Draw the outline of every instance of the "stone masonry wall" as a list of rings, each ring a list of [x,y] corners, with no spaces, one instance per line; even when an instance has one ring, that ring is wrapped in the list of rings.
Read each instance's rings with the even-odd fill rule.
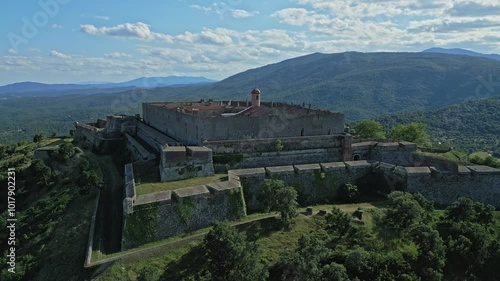
[[[228,173],[229,179],[240,181],[243,188],[248,211],[258,211],[262,209],[260,197],[265,178],[270,178],[282,180],[288,185],[294,186],[297,190],[299,194],[299,202],[303,205],[332,202],[337,196],[341,186],[349,182],[356,185],[363,184],[362,179],[368,175],[374,174],[379,163],[374,161],[350,161],[346,162],[339,162],[315,164],[294,165],[262,168],[231,170]]]
[[[198,118],[189,114],[186,114],[181,111],[171,110],[143,102],[143,108],[144,122],[173,138],[187,145],[202,145],[204,141],[219,140],[275,138],[301,136],[324,135],[333,135],[342,133],[344,130],[344,115],[341,113],[323,113],[294,116],[286,113],[282,108],[277,107],[271,109],[271,113],[260,116],[245,116],[239,115],[231,117],[223,117],[219,115],[215,115],[210,118]]]
[[[417,192],[421,193],[428,199],[433,201],[437,204],[447,205],[452,203],[460,197],[468,197],[474,200],[493,205],[498,208],[500,207],[500,170],[495,169],[483,166],[460,166],[458,173],[439,170],[433,167],[429,167],[405,168],[406,174],[406,189],[410,192]]]
[[[124,216],[124,231],[122,243],[122,250],[133,248],[151,242],[210,226],[213,222],[221,220],[232,220],[240,218],[246,215],[245,205],[239,184],[233,180],[225,182],[185,188],[139,196],[133,206],[133,212]]]

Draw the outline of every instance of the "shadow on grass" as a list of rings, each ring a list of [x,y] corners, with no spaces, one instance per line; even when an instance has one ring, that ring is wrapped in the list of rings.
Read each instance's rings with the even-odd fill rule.
[[[203,248],[201,244],[193,246],[187,253],[183,255],[178,259],[167,264],[164,272],[160,280],[196,280],[197,276],[199,276],[204,268],[206,262],[204,258],[204,252]]]
[[[246,233],[247,237],[250,241],[255,241],[263,237],[268,237],[274,232],[283,230],[283,225],[280,219],[273,217],[269,217],[271,218],[267,218],[247,224],[244,224],[236,226],[238,230]]]

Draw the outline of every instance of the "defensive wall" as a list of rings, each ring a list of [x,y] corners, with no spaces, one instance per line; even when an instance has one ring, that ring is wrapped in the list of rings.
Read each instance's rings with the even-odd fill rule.
[[[461,197],[467,197],[480,202],[492,205],[500,209],[500,170],[485,166],[459,166],[456,173],[431,167],[424,166],[422,167],[405,167],[406,173],[406,190],[409,192],[418,192],[428,199],[433,201],[438,204],[447,205],[452,203]]]
[[[136,197],[135,186],[130,183],[130,178],[126,176],[125,189],[125,197],[123,201],[124,207],[122,245],[122,251],[127,249],[158,240],[210,226],[213,222],[221,220],[234,220],[246,216],[246,210],[241,188],[238,182],[228,181],[184,188],[142,195]],[[125,170],[126,175],[133,175],[130,164]]]
[[[371,160],[352,161],[263,167],[228,171],[228,181],[148,194],[135,197],[135,186],[130,166],[126,166],[124,210],[124,230],[122,248],[126,249],[160,239],[209,226],[213,221],[239,218],[246,215],[246,210],[253,212],[262,211],[262,189],[266,179],[278,179],[295,188],[299,195],[299,203],[303,206],[324,203],[331,203],[338,199],[339,192],[344,184],[351,183],[357,186],[362,193],[368,191],[387,194],[391,191],[398,190],[421,193],[428,199],[438,204],[450,204],[460,197],[468,197],[500,208],[500,170],[484,166],[458,166],[458,173],[439,169],[433,166],[407,167]]]
[[[351,158],[344,158],[345,153],[350,147],[350,135],[344,134],[340,135],[332,135],[278,138],[239,140],[205,141],[204,145],[213,151],[213,158],[214,168],[216,172],[226,172],[233,169],[287,165],[291,163],[304,164],[323,162],[347,161]],[[276,146],[281,145],[280,149]]]
[[[214,175],[214,168],[213,163],[212,150],[203,146],[176,146],[163,148],[161,155],[160,168],[160,173],[161,181],[173,181],[187,178],[209,176]]]
[[[188,112],[182,109],[182,106],[188,106],[193,103],[178,103],[180,107],[168,109],[169,103],[143,103],[144,123],[187,145],[203,145],[203,141],[218,140],[243,139],[274,138],[300,136],[341,134],[344,130],[344,117],[343,113],[305,109],[300,107],[279,103],[263,103],[262,109],[251,108],[256,114],[242,114],[230,116],[223,116],[220,110],[205,110],[201,104],[199,110]],[[237,102],[220,102],[229,109]],[[295,114],[294,110],[306,111],[303,114]],[[207,117],[206,112],[211,112],[214,114]],[[201,114],[203,110],[205,114]]]
[[[370,141],[366,142],[353,143],[351,147],[352,159],[355,160],[372,160],[404,166],[414,166],[414,159],[413,155],[416,151],[417,147],[416,144],[408,142],[387,142]]]
[[[75,127],[76,131],[74,137],[75,141],[87,143],[91,147],[94,152],[101,153],[111,153],[116,145],[123,139],[119,138],[109,137],[104,137],[103,133],[105,129],[95,127],[91,125],[77,122],[75,122]]]

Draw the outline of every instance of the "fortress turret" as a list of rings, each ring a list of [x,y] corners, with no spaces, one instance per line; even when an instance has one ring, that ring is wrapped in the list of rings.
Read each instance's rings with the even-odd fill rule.
[[[255,88],[256,89],[253,89],[251,93],[252,97],[252,107],[260,107],[260,99],[261,91],[259,89]]]

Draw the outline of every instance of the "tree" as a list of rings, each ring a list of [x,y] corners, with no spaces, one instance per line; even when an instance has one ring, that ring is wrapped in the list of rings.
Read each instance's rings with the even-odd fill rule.
[[[383,125],[379,122],[374,120],[363,120],[356,124],[355,129],[356,135],[360,138],[367,138],[384,139],[385,137],[385,133]]]
[[[57,132],[53,132],[51,135],[52,139],[53,138],[57,136]]]
[[[329,249],[325,247],[325,242],[319,239],[306,235],[304,235],[299,238],[298,247],[294,252],[285,252],[281,258],[278,266],[281,268],[282,273],[281,280],[302,280],[306,281],[311,280],[320,280],[322,273],[322,266],[320,262],[323,259],[329,254]]]
[[[37,185],[44,187],[50,186],[49,185],[49,179],[50,179],[52,175],[52,171],[43,161],[39,159],[36,159],[31,162],[30,168],[33,172],[33,176],[35,180]]]
[[[137,278],[138,281],[159,281],[161,277],[162,273],[162,270],[159,268],[152,265],[147,265],[147,266],[143,268]]]
[[[61,144],[58,150],[59,155],[60,155],[63,160],[67,160],[71,158],[75,155],[75,150],[74,146],[71,143],[67,142],[63,142],[65,143]]]
[[[409,234],[411,241],[413,241],[417,247],[418,254],[417,255],[414,268],[416,273],[424,280],[442,280],[443,275],[442,271],[446,261],[445,252],[445,246],[443,241],[438,232],[428,225],[423,225],[421,224],[412,229]]]
[[[470,222],[482,224],[485,228],[494,221],[493,213],[495,209],[492,205],[486,205],[480,202],[476,202],[469,198],[462,197],[460,198],[445,209],[445,219],[451,222]]]
[[[330,232],[334,232],[339,238],[344,236],[344,235],[348,233],[351,228],[351,217],[346,213],[342,211],[338,208],[333,206],[332,213],[326,216],[327,228]]]
[[[347,255],[344,264],[348,271],[351,278],[357,277],[362,280],[371,280],[372,274],[372,267],[373,263],[370,256],[370,253],[364,249],[356,245]]]
[[[264,208],[267,211],[276,211],[280,212],[282,221],[285,226],[288,227],[290,226],[290,222],[292,218],[297,216],[297,212],[298,204],[297,200],[298,194],[294,188],[290,186],[285,186],[283,181],[279,180],[271,179],[266,179],[265,181],[262,195]]]
[[[354,202],[359,198],[360,194],[359,190],[357,186],[352,184],[349,182],[342,186],[342,187],[340,191],[340,196],[342,200],[348,203],[350,203]]]
[[[426,124],[413,122],[407,125],[401,125],[403,124],[398,125],[391,130],[389,137],[396,140],[400,140],[404,141],[413,142],[423,146],[430,146],[430,137],[426,131]]]
[[[491,241],[487,232],[478,223],[464,222],[454,222],[449,230],[445,234],[447,257],[446,271],[450,277],[454,276],[456,278],[450,278],[456,280],[475,279],[470,277],[479,273],[485,260],[488,256],[488,245]]]
[[[73,137],[74,137],[74,136],[76,133],[76,129],[71,129],[69,132],[70,136]]]
[[[348,281],[350,280],[348,276],[347,271],[344,265],[333,262],[331,263],[326,265],[322,268],[321,277],[320,281]]]
[[[85,194],[89,193],[90,189],[95,188],[102,188],[103,184],[102,180],[99,177],[95,170],[85,170],[87,171],[83,171],[79,179],[80,192],[83,194]]]
[[[266,280],[268,272],[264,266],[259,260],[258,249],[255,244],[250,243],[246,241],[246,237],[244,233],[239,232],[227,222],[216,222],[205,238],[202,246],[205,252],[206,275],[210,276],[210,280],[239,280],[243,281]]]
[[[384,216],[385,222],[392,226],[397,228],[404,229],[420,221],[425,218],[426,210],[422,207],[418,201],[414,199],[412,194],[399,191],[395,191],[390,193],[388,197],[389,201],[389,207],[386,212]],[[419,198],[420,201],[423,198]]]
[[[45,138],[43,134],[41,133],[37,134],[35,134],[34,138],[33,136],[33,141],[34,143],[38,143],[42,141]]]

